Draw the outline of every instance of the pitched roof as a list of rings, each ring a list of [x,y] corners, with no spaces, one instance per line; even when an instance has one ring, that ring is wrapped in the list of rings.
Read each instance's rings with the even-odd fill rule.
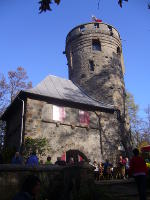
[[[109,104],[106,104],[97,100],[92,98],[86,94],[83,90],[76,85],[70,80],[54,76],[50,75],[49,75],[36,86],[34,88],[24,91],[26,92],[34,94],[40,95],[57,99],[65,101],[70,101],[75,103],[86,104],[86,105],[98,107],[108,109],[114,109],[114,106]]]

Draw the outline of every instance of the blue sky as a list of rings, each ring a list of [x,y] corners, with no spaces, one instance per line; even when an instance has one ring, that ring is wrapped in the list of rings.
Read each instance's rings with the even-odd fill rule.
[[[74,27],[80,24],[90,22],[91,20],[91,15],[93,14],[105,22],[114,26],[120,33],[122,40],[125,68],[125,80],[126,88],[135,96],[135,101],[140,107],[140,115],[144,116],[144,110],[150,102],[150,33],[150,10],[147,9],[147,0],[129,0],[129,3],[124,2],[122,10],[117,4],[117,0],[100,0],[100,6],[98,10],[98,0],[62,0],[60,6],[52,5],[53,12],[47,12],[42,14],[38,14],[38,0],[0,0],[0,73],[3,73],[6,77],[8,70],[15,70],[19,65],[25,68],[31,81],[32,81],[34,86],[47,76],[49,74],[66,78],[68,77],[67,62],[65,55],[62,54],[65,48],[65,39],[68,32]]]

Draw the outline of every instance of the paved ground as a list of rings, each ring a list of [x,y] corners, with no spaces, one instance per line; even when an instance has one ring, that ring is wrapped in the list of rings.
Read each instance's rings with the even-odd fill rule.
[[[134,180],[135,179],[130,179],[126,180],[113,180],[97,181],[95,182],[96,200],[139,200],[138,195],[136,187]],[[147,200],[150,200],[150,189],[148,186],[147,189]]]

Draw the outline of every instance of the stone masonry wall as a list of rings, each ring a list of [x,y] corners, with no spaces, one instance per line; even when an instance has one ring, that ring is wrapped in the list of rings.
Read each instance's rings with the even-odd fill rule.
[[[98,118],[94,112],[89,112],[90,116],[90,122],[89,126],[79,123],[79,109],[65,107],[66,115],[66,119],[62,122],[54,121],[52,117],[52,104],[49,104],[43,101],[35,100],[27,98],[27,103],[26,117],[25,128],[25,137],[29,136],[33,138],[40,137],[46,137],[49,142],[50,150],[48,153],[52,158],[52,162],[55,162],[57,158],[63,155],[67,151],[71,149],[79,150],[80,151],[93,161],[96,159],[98,161],[102,160],[101,150],[100,145],[100,134],[98,124]]]
[[[120,144],[121,138],[118,121],[114,114],[103,113],[99,113],[100,118],[93,112],[89,112],[90,116],[90,121],[89,126],[79,123],[79,109],[65,107],[66,113],[66,119],[62,122],[54,121],[52,117],[52,113],[53,105],[43,101],[35,100],[27,98],[27,103],[26,120],[25,127],[25,137],[29,136],[33,138],[40,137],[45,137],[49,141],[50,151],[46,153],[52,156],[52,162],[55,162],[57,158],[63,155],[67,151],[71,149],[79,150],[87,156],[92,161],[96,160],[99,162],[108,159],[114,164],[116,163],[116,160],[119,153],[118,148]],[[113,126],[113,131],[111,130]]]

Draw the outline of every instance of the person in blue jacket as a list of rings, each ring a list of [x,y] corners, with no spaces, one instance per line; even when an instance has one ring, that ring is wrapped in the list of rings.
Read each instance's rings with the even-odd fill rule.
[[[27,160],[26,164],[29,165],[38,165],[39,163],[38,158],[35,151],[34,150]]]

